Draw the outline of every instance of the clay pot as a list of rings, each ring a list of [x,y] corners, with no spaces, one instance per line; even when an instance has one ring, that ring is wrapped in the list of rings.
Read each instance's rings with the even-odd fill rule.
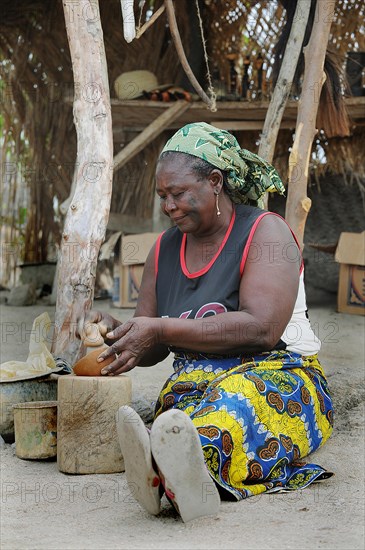
[[[108,358],[101,363],[97,362],[98,356],[109,346],[105,345],[90,352],[78,361],[76,363],[73,367],[73,373],[78,376],[101,376],[101,370],[115,360],[115,355]]]

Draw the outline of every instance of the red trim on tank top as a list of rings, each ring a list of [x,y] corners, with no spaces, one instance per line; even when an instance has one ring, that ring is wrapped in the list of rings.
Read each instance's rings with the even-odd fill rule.
[[[155,278],[157,278],[158,270],[158,264],[159,256],[161,241],[162,237],[165,232],[165,231],[161,233],[157,239],[156,243],[155,252]]]
[[[191,273],[188,271],[185,260],[186,243],[187,235],[185,232],[183,235],[180,250],[180,260],[181,268],[185,276],[191,279],[201,276],[207,273],[217,259],[225,245],[229,237],[233,227],[236,217],[235,208],[233,208],[231,220],[223,240],[218,250],[214,256],[206,266],[197,272]]]
[[[269,214],[276,216],[283,220],[286,224],[290,230],[297,245],[300,252],[300,246],[298,241],[293,231],[283,217],[276,213],[267,211],[262,214],[257,218],[250,231],[243,253],[240,265],[240,275],[242,276],[247,258],[249,250],[253,237],[258,225],[262,218]],[[301,254],[301,263],[299,275],[302,273],[304,266],[304,262]]]

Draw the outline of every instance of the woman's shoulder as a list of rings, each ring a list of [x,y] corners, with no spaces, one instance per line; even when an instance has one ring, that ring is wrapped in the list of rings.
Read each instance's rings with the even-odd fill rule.
[[[269,211],[253,206],[240,204],[235,206],[236,214],[236,222],[240,227],[241,225],[248,226],[252,226],[255,234],[260,227],[258,235],[263,234],[263,235],[268,233],[272,236],[285,236],[294,234],[286,221],[282,216],[274,212]]]
[[[268,211],[262,211],[262,214],[259,219],[258,229],[261,229],[261,234],[269,234],[271,238],[279,237],[287,238],[288,236],[295,239],[294,233],[285,219],[280,215],[274,212]]]

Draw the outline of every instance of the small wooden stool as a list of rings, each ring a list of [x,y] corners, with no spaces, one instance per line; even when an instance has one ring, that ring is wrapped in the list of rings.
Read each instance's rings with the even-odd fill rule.
[[[58,386],[57,460],[59,470],[64,473],[83,474],[115,473],[124,471],[124,463],[117,436],[115,416],[119,408],[124,405],[130,405],[132,389],[131,380],[127,375],[109,376],[85,377],[70,375],[59,377]]]

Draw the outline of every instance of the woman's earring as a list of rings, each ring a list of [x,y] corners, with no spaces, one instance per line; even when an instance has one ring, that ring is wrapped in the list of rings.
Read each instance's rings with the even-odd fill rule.
[[[221,214],[219,207],[219,193],[216,193],[216,212],[217,216],[220,216]]]

